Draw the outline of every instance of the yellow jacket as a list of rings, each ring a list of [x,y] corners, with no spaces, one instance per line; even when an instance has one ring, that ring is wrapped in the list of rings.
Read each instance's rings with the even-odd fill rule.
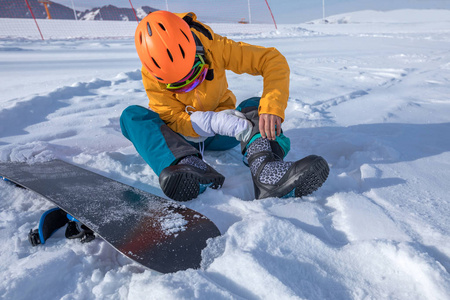
[[[290,71],[286,60],[282,54],[274,48],[268,48],[251,45],[241,42],[236,42],[214,33],[209,27],[202,23],[198,22],[194,13],[176,14],[182,18],[187,17],[190,22],[191,30],[197,35],[204,47],[206,60],[215,77],[211,80],[206,80],[192,91],[182,94],[177,94],[165,89],[165,85],[160,83],[143,67],[142,71],[143,83],[149,99],[149,107],[160,116],[163,121],[174,131],[188,137],[198,137],[191,124],[189,114],[185,111],[188,106],[193,107],[197,111],[221,111],[227,109],[234,109],[236,105],[236,97],[228,88],[225,70],[230,70],[238,74],[247,73],[253,75],[262,75],[264,79],[264,87],[259,109],[259,114],[274,114],[284,119],[284,114],[287,104],[289,93],[289,81]],[[194,111],[191,107],[187,110]]]

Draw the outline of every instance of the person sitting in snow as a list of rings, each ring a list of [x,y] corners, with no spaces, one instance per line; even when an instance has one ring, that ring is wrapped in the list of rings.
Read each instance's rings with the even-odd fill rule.
[[[133,105],[124,110],[120,119],[122,132],[134,145],[138,152],[158,176],[162,191],[170,198],[179,201],[186,201],[195,198],[207,188],[218,189],[224,184],[225,177],[216,171],[203,160],[203,150],[228,150],[240,144],[242,152],[246,157],[250,168],[256,198],[279,197],[300,197],[311,193],[319,188],[328,177],[329,166],[321,156],[311,155],[295,162],[282,161],[290,147],[290,142],[281,129],[289,94],[289,67],[285,58],[278,50],[236,42],[214,33],[208,26],[198,21],[194,13],[175,14],[167,11],[157,11],[149,14],[138,25],[135,35],[135,45],[142,64],[143,83],[149,99],[149,108]],[[236,109],[236,97],[228,88],[225,70],[230,70],[238,74],[262,75],[264,79],[264,89],[261,98],[254,97],[241,102]]]

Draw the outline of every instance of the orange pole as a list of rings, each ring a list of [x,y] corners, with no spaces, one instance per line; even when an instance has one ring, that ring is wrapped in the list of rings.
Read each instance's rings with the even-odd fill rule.
[[[51,20],[51,17],[48,7],[48,4],[47,6],[48,2],[44,2],[45,9],[49,20],[50,18]]]
[[[44,5],[48,19],[51,19],[51,15],[49,11],[48,4],[52,3],[51,2],[46,0],[40,0],[37,2],[44,4]]]

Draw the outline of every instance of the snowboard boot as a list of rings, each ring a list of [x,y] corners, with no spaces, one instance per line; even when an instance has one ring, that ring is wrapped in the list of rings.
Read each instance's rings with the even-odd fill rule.
[[[191,155],[182,159],[176,164],[163,169],[159,177],[160,186],[166,196],[177,201],[188,201],[195,198],[206,190],[207,187],[214,189],[218,189],[222,187],[225,177],[216,171],[202,160],[199,157]]]
[[[266,139],[258,138],[249,145],[247,151],[248,162],[251,170],[256,199],[275,197],[285,198],[290,197],[300,197],[308,195],[315,191],[324,183],[328,176],[329,172],[329,168],[327,162],[321,156],[311,155],[295,162],[284,162],[282,158],[283,157],[281,149],[271,149],[276,147],[280,148],[277,142],[272,142]],[[281,150],[281,155],[276,153]]]

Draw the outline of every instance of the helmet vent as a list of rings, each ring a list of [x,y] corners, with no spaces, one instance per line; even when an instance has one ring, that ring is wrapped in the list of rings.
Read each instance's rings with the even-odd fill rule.
[[[185,53],[181,45],[179,43],[179,47],[183,58],[185,58]]]
[[[173,58],[171,52],[170,53],[169,49],[167,49],[167,52],[171,61],[173,62]]]
[[[163,24],[162,23],[158,23],[158,24],[161,28],[162,30],[166,31],[166,30]]]
[[[149,36],[152,36],[152,32],[149,22],[147,22],[147,29]]]
[[[140,32],[139,37],[139,41],[142,46],[142,32]]]
[[[160,69],[162,69],[160,67],[154,58],[152,56],[153,63]]]
[[[183,30],[180,29],[180,30],[186,38],[189,43],[190,41],[188,37]]]

